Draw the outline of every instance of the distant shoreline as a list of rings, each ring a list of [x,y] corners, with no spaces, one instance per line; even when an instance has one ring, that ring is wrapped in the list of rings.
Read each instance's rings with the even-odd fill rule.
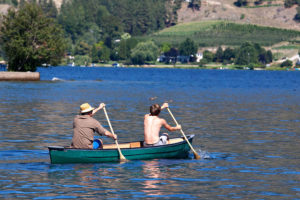
[[[286,70],[292,71],[296,71],[300,70],[300,68],[282,67],[284,68],[278,67],[272,67],[260,68],[256,68],[250,69],[250,68],[246,66],[224,65],[212,65],[201,67],[199,65],[191,64],[178,64],[174,65],[160,64],[146,64],[142,65],[122,65],[119,67],[114,67],[117,68],[162,68],[185,69],[199,69],[218,70],[258,70],[277,71],[288,71]],[[89,67],[113,67],[112,65],[108,64],[102,64],[104,65],[86,66]]]
[[[288,67],[282,67],[284,68],[279,67],[275,67],[257,68],[250,69],[249,67],[245,66],[225,65],[212,65],[200,67],[199,65],[191,64],[178,64],[174,65],[160,64],[154,64],[134,65],[120,65],[119,67],[115,67],[110,64],[94,64],[96,65],[82,66],[78,66],[60,65],[57,67],[88,67],[86,68],[93,67],[101,67],[122,68],[157,68],[164,69],[162,68],[171,69],[197,69],[202,70],[200,69],[215,70],[256,70],[277,71],[300,71],[300,67],[294,67],[296,68]],[[19,72],[17,73],[22,73],[27,76],[30,74],[27,72]],[[2,79],[0,76],[0,81],[5,79],[2,74]],[[1,71],[0,69],[0,73],[3,72],[8,72],[5,70]]]

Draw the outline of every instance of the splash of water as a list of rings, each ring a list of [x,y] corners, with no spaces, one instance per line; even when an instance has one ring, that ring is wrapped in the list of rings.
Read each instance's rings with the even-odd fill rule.
[[[52,81],[63,81],[65,80],[55,77],[54,78],[53,76]]]
[[[200,149],[199,148],[198,153],[202,160],[203,159],[214,159],[212,155],[207,151],[205,151]]]

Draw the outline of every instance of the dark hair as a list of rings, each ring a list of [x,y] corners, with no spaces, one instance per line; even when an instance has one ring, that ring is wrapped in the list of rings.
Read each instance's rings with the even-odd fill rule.
[[[159,104],[152,104],[154,105],[150,106],[150,114],[154,116],[158,116],[160,114],[161,108]]]

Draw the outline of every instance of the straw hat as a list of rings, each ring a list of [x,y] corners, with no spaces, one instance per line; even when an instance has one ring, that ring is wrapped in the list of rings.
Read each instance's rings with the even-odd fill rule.
[[[91,111],[95,109],[89,105],[91,104],[85,103],[81,105],[80,108],[80,112],[82,113],[86,113]]]

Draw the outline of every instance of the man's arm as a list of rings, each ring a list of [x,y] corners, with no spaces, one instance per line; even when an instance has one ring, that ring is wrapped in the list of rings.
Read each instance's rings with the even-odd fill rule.
[[[115,134],[113,134],[102,126],[96,119],[95,121],[96,125],[95,130],[98,134],[103,135],[104,135],[111,138],[115,140],[117,139],[117,135]]]
[[[111,138],[115,140],[117,140],[117,135],[113,134],[110,132],[106,130],[104,133],[104,135]]]
[[[168,103],[164,103],[161,107],[161,111],[162,110],[169,107]]]
[[[181,125],[178,125],[174,127],[170,126],[166,121],[167,120],[162,119],[162,124],[167,130],[172,131],[180,130],[181,129]]]
[[[97,112],[105,106],[105,104],[104,103],[100,103],[98,108],[94,109],[92,113],[92,117],[95,113],[96,115],[96,111]]]

